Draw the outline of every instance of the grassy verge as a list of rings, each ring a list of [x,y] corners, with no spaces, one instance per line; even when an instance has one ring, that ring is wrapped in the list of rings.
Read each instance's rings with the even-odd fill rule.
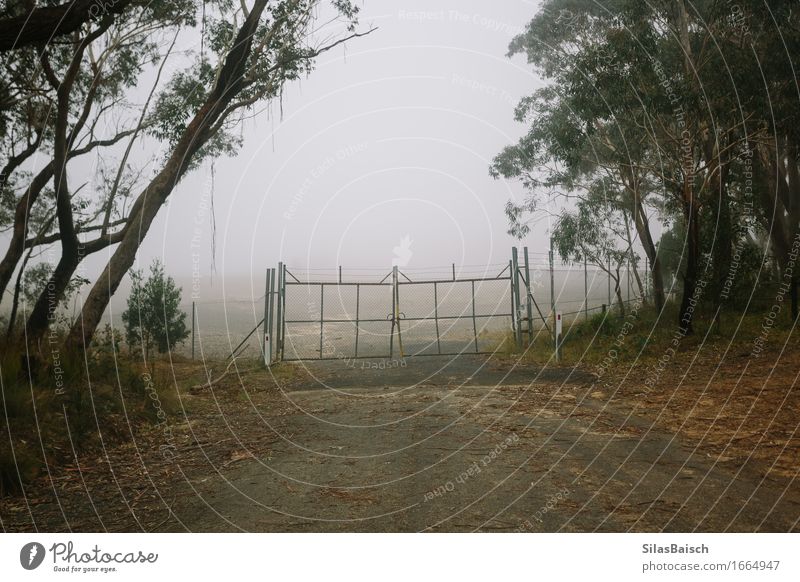
[[[571,322],[565,322],[560,363],[568,365],[594,366],[608,361],[610,353],[614,362],[629,365],[635,361],[645,365],[655,362],[671,349],[682,352],[708,348],[712,349],[732,347],[738,351],[758,351],[759,337],[773,345],[782,345],[794,328],[786,305],[775,319],[769,317],[769,310],[747,313],[738,312],[731,309],[722,311],[717,322],[703,314],[694,318],[694,334],[683,334],[679,325],[678,306],[670,302],[662,312],[657,312],[652,305],[645,304],[631,309],[622,317],[617,310],[596,314],[586,319],[579,317]],[[553,341],[548,331],[540,330],[535,333],[534,340],[521,356],[524,361],[541,365],[553,363]],[[509,356],[516,351],[513,338],[510,333],[503,343],[501,352]],[[712,309],[705,308],[700,312],[707,313]]]
[[[131,439],[142,426],[156,425],[178,413],[178,387],[161,362],[147,370],[142,364],[123,357],[114,357],[113,352],[101,349],[92,351],[87,358],[69,358],[62,354],[54,356],[34,373],[27,372],[22,365],[24,359],[20,351],[12,347],[3,349],[0,358],[0,429],[2,433],[0,451],[0,496],[14,493],[51,467],[75,464],[77,457],[115,443]]]

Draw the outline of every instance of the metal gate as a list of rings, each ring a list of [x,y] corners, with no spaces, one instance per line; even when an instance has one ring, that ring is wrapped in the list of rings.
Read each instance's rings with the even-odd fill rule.
[[[403,359],[407,357],[492,352],[513,332],[519,337],[520,321],[519,276],[515,259],[493,276],[458,278],[453,268],[453,278],[423,279],[409,277],[396,266],[379,281],[344,281],[340,274],[337,281],[312,280],[307,277],[298,277],[282,263],[267,272],[263,343],[265,361],[330,360],[347,360],[363,358]]]

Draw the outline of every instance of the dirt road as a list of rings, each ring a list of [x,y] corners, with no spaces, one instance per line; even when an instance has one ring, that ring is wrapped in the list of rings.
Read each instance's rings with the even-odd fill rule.
[[[609,407],[591,396],[591,376],[569,370],[508,369],[472,356],[458,359],[434,358],[409,359],[406,366],[380,370],[380,362],[364,362],[351,369],[341,363],[309,365],[318,382],[314,389],[284,392],[294,411],[278,417],[264,416],[264,430],[281,435],[268,456],[247,460],[195,485],[196,494],[177,507],[168,529],[274,531],[462,531],[485,530],[513,531],[740,530],[790,530],[800,515],[797,486],[761,478],[763,467],[748,464],[735,468],[717,464],[671,434],[655,429],[652,422]]]
[[[516,367],[468,356],[460,358],[415,358],[402,367],[367,361],[350,366],[342,362],[310,364],[300,379],[275,381],[262,371],[195,397],[209,405],[174,428],[174,455],[158,456],[158,434],[136,444],[139,462],[122,462],[126,455],[113,451],[107,464],[116,468],[117,494],[108,482],[87,472],[88,484],[62,491],[59,506],[42,495],[40,508],[5,509],[4,528],[23,530],[26,518],[45,528],[86,530],[249,531],[784,531],[797,529],[800,516],[800,487],[790,479],[772,475],[762,460],[731,461],[716,457],[602,396],[589,375],[571,369]]]

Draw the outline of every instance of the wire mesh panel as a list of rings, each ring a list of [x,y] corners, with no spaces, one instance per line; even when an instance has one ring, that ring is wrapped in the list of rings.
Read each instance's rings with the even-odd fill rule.
[[[382,284],[356,284],[358,299],[358,323],[356,327],[357,337],[357,343],[353,352],[353,357],[390,357],[392,348],[392,299],[393,289],[391,283]]]
[[[358,357],[388,357],[390,353],[392,300],[392,285],[387,284],[320,282],[294,282],[286,282],[283,342],[285,360],[316,359],[346,359]]]
[[[404,352],[406,356],[491,351],[501,342],[506,330],[511,327],[511,309],[510,278],[472,279],[448,281],[398,281],[398,298],[399,322]]]
[[[491,351],[511,326],[511,278],[450,280],[400,281],[396,275],[379,282],[302,281],[295,279],[285,281],[283,321],[283,360],[318,359],[339,359],[469,353]]]
[[[241,346],[242,339],[258,324],[262,316],[263,306],[262,301],[222,301],[214,302],[195,303],[194,338],[190,335],[178,348],[181,354],[192,355],[192,343],[194,339],[195,354],[197,358],[213,358],[226,357],[239,345],[238,353],[250,357],[257,357],[261,350],[259,334],[251,334]],[[187,315],[186,324],[188,328],[192,329],[192,308],[191,304],[184,309]]]

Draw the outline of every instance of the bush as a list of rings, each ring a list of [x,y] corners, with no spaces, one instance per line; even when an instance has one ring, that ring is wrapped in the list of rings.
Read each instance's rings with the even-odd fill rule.
[[[132,286],[126,309],[122,316],[126,332],[126,339],[132,350],[137,347],[148,361],[151,350],[155,347],[159,353],[165,353],[188,337],[189,333],[186,324],[186,313],[180,310],[181,290],[170,276],[165,276],[163,265],[155,259],[150,268],[150,276],[144,281],[142,271],[131,270]]]

